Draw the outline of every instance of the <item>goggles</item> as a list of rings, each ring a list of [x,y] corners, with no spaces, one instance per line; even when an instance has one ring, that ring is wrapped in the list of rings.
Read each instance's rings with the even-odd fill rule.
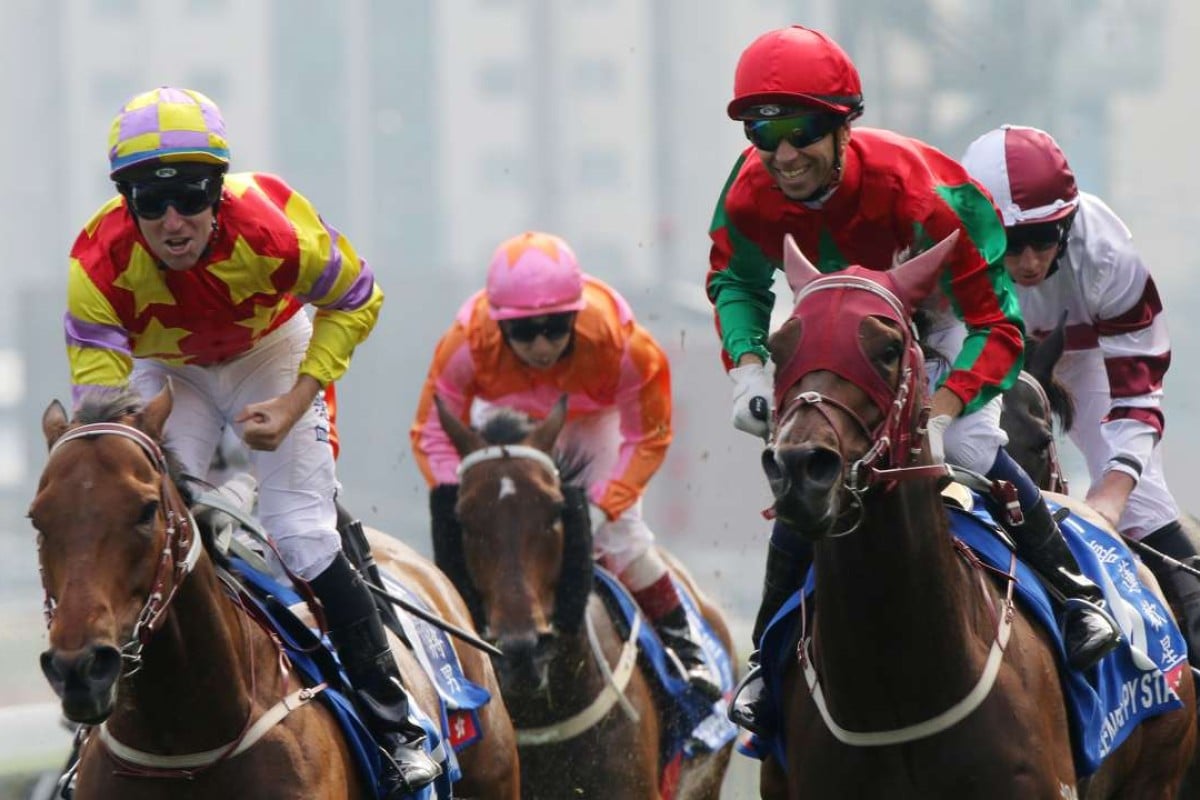
[[[503,323],[503,329],[508,339],[520,343],[531,343],[541,336],[551,341],[560,339],[566,336],[573,330],[575,319],[575,313],[554,314],[535,317],[519,318],[508,320]]]
[[[810,146],[827,136],[843,123],[843,118],[839,115],[822,112],[806,112],[797,115],[779,118],[745,120],[743,124],[746,137],[757,149],[774,152],[785,139],[792,147],[799,149]]]
[[[1027,248],[1031,248],[1036,252],[1043,253],[1058,248],[1063,241],[1068,229],[1065,225],[1057,221],[1044,223],[1024,225],[1006,228],[1007,243],[1006,254],[1012,256],[1019,256]]]
[[[141,219],[153,221],[161,218],[166,214],[168,207],[173,207],[180,215],[187,216],[198,214],[213,206],[219,198],[222,182],[209,176],[201,179],[186,181],[172,181],[141,184],[137,183],[131,184],[128,194],[129,203],[135,215]]]

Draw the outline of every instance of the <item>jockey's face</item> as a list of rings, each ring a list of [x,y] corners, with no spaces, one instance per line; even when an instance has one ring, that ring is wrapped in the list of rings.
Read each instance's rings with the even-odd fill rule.
[[[522,362],[535,369],[542,370],[548,369],[558,362],[570,345],[575,315],[571,313],[525,318],[518,320],[502,322],[501,327],[505,334],[505,339],[513,351]]]
[[[193,215],[182,215],[172,206],[168,206],[165,214],[158,219],[150,220],[138,217],[137,221],[141,232],[155,257],[172,271],[184,271],[196,265],[206,248],[213,231],[214,212],[211,206]]]
[[[1017,285],[1028,287],[1038,286],[1045,279],[1058,253],[1058,248],[1056,243],[1053,247],[1041,248],[1030,245],[1024,246],[1018,253],[1014,254],[1010,251],[1004,257],[1005,266],[1010,276]]]
[[[832,183],[835,178],[835,169],[839,161],[838,152],[849,138],[842,133],[849,127],[843,126],[804,148],[796,148],[787,140],[781,141],[774,151],[756,149],[757,154],[768,173],[785,196],[789,199],[799,201],[809,199]]]

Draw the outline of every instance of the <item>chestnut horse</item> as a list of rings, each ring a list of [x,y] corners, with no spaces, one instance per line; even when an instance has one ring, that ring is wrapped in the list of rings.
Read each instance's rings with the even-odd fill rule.
[[[505,409],[480,435],[437,403],[441,424],[463,459],[457,511],[462,527],[463,576],[455,576],[467,601],[475,602],[481,630],[503,650],[504,658],[496,661],[502,690],[517,729],[522,768],[522,797],[555,800],[574,797],[649,800],[660,798],[660,737],[667,722],[657,706],[651,685],[637,662],[636,636],[618,630],[599,595],[592,591],[592,550],[585,495],[580,486],[563,486],[573,472],[550,457],[566,416],[565,398],[536,426],[523,415]],[[717,800],[733,744],[684,760],[674,796]],[[663,553],[676,577],[687,585],[727,651],[731,651],[731,638],[722,616],[703,597],[685,569]]]
[[[763,458],[780,517],[815,540],[815,607],[809,637],[783,679],[787,771],[771,759],[763,765],[764,797],[1006,798],[1172,798],[1178,787],[1195,740],[1194,687],[1185,669],[1178,691],[1185,707],[1147,720],[1087,779],[1078,784],[1054,650],[1041,626],[1011,600],[1009,576],[987,578],[956,551],[937,485],[946,468],[930,463],[923,427],[928,405],[922,357],[912,335],[911,310],[932,292],[957,234],[887,273],[856,267],[823,277],[787,237],[784,263],[798,303],[792,316],[771,338],[778,414],[773,447]]]
[[[134,394],[86,399],[71,423],[57,400],[43,414],[43,428],[50,454],[29,514],[36,531],[49,627],[49,646],[40,661],[68,719],[93,728],[80,751],[75,798],[358,798],[370,796],[330,710],[299,684],[272,637],[242,612],[226,592],[187,507],[177,473],[159,444],[172,401],[169,387],[144,405]],[[464,778],[455,786],[456,796],[512,800],[519,796],[515,738],[503,703],[491,702],[480,712],[485,737],[460,755]],[[438,613],[458,625],[469,625],[469,614],[446,578],[412,551],[376,535],[375,559],[393,571]],[[409,649],[392,642],[406,685],[424,712],[438,720],[435,690]],[[461,658],[466,675],[498,697],[499,691],[489,660],[466,647]]]

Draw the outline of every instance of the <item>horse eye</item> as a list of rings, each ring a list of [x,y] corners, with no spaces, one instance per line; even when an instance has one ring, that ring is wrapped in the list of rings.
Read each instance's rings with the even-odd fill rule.
[[[886,363],[892,363],[898,361],[901,356],[903,351],[901,343],[897,341],[891,341],[884,349],[881,355],[881,359]]]
[[[159,506],[159,500],[153,500],[144,504],[142,508],[136,523],[138,525],[144,525],[152,521],[156,516]]]

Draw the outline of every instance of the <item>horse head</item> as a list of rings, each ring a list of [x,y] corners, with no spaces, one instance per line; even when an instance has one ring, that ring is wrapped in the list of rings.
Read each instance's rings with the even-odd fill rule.
[[[1004,393],[1000,424],[1010,439],[1005,449],[1041,488],[1066,494],[1067,487],[1058,459],[1054,431],[1054,420],[1056,416],[1061,430],[1070,430],[1074,420],[1074,401],[1068,388],[1054,376],[1054,370],[1064,350],[1066,313],[1064,312],[1057,326],[1040,340],[1031,338],[1027,340],[1025,370],[1011,389]]]
[[[565,395],[546,418],[536,424],[517,412],[502,409],[480,432],[470,429],[436,399],[440,421],[463,460],[459,470],[460,485],[456,512],[462,529],[461,552],[465,573],[456,580],[468,583],[463,594],[477,598],[476,621],[483,633],[504,651],[496,665],[505,697],[529,696],[546,691],[560,633],[578,631],[591,587],[591,532],[583,487],[563,485],[576,470],[563,465],[564,475],[552,452],[567,415]]]
[[[61,700],[64,714],[73,721],[89,724],[101,722],[113,712],[123,665],[137,665],[142,647],[159,624],[175,592],[198,556],[197,538],[190,528],[186,508],[168,472],[167,461],[158,443],[173,403],[169,386],[145,405],[131,391],[85,398],[75,419],[69,422],[64,407],[55,400],[45,410],[41,424],[50,452],[28,515],[37,533],[39,564],[46,597],[49,647],[41,656],[42,671]]]
[[[843,533],[856,526],[851,515],[862,512],[858,499],[877,470],[929,463],[922,449],[927,404],[923,361],[911,324],[912,309],[933,291],[943,264],[958,237],[956,232],[925,252],[885,273],[856,266],[824,276],[804,256],[789,235],[785,240],[785,268],[797,301],[790,319],[771,337],[769,345],[775,366],[776,419],[773,446],[763,453],[763,465],[773,491],[777,516],[797,530],[814,539],[834,534],[839,522]]]

